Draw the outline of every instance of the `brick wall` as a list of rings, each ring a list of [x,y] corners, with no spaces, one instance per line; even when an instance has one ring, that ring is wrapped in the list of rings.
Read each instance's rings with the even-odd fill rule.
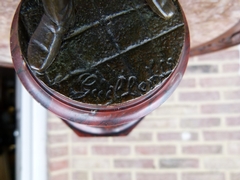
[[[240,180],[240,77],[239,52],[237,47],[229,49],[207,55],[191,58],[185,76],[178,88],[166,103],[145,118],[131,134],[127,137],[101,138],[79,138],[56,117],[49,113],[48,130],[48,152],[49,180]]]

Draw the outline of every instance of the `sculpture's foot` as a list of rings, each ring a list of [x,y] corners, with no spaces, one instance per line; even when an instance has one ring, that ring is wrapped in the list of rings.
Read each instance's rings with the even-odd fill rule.
[[[32,68],[33,69],[39,72],[45,71],[52,63],[54,60],[58,52],[61,45],[62,39],[64,32],[63,28],[58,26],[52,21],[51,21],[49,17],[45,15],[44,14],[41,20],[41,21],[36,30],[32,36],[29,43],[28,50],[28,61]]]
[[[161,17],[165,19],[169,19],[174,15],[176,7],[175,9],[175,7],[172,0],[146,0],[148,4],[154,12],[160,16]]]
[[[69,7],[68,13],[66,13],[66,15],[62,20],[61,22],[55,22],[52,17],[47,16],[49,15],[44,14],[41,19],[40,23],[32,36],[29,42],[27,55],[28,61],[32,69],[34,70],[38,73],[42,73],[52,64],[56,57],[59,52],[63,38],[64,35],[70,24],[72,19],[73,19],[73,12],[72,7]]]

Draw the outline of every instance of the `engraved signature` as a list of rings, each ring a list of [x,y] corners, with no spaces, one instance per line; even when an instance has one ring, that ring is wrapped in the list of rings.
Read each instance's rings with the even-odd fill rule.
[[[80,100],[81,98],[81,102],[86,96],[90,97],[95,98],[95,101],[100,102],[106,102],[107,105],[111,104],[114,102],[121,102],[123,98],[134,97],[138,97],[144,94],[155,87],[157,85],[161,83],[163,79],[164,79],[171,74],[172,70],[167,72],[163,73],[160,75],[154,75],[149,78],[145,81],[143,81],[139,82],[136,76],[125,76],[121,75],[119,76],[114,84],[110,84],[107,80],[103,78],[99,78],[97,74],[95,74],[85,73],[80,75],[75,83],[74,87],[71,89],[70,98],[74,99],[75,100]]]

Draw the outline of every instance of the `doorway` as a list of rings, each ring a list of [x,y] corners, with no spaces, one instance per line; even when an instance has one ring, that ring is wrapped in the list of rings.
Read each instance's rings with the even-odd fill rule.
[[[16,92],[15,83],[15,72],[13,69],[0,67],[0,179],[3,180],[15,180],[15,175],[16,153],[15,148],[16,150],[16,143],[14,135],[15,129],[16,131],[16,115],[15,96]]]

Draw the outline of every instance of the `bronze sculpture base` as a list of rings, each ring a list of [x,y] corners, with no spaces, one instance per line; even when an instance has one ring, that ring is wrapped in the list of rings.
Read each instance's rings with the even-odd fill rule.
[[[176,19],[162,20],[158,15],[154,14],[144,1],[142,1],[142,6],[134,6],[126,11],[124,15],[129,16],[132,22],[121,31],[117,28],[110,27],[111,23],[119,24],[123,19],[116,14],[113,16],[103,16],[103,21],[96,20],[97,24],[91,25],[89,31],[84,30],[85,34],[81,34],[83,29],[77,29],[78,36],[77,39],[82,38],[84,42],[80,41],[73,41],[73,43],[80,45],[83,43],[87,44],[91,41],[97,40],[88,35],[92,33],[99,33],[94,27],[102,28],[102,30],[111,36],[110,29],[125,38],[119,39],[119,43],[114,43],[111,40],[111,48],[114,44],[115,50],[107,51],[102,54],[115,53],[117,45],[122,52],[115,54],[109,59],[103,58],[104,61],[96,61],[92,59],[80,62],[91,65],[91,71],[83,73],[81,68],[82,64],[78,64],[78,69],[71,71],[72,73],[61,76],[57,76],[51,73],[61,69],[66,72],[76,65],[67,59],[56,59],[46,71],[43,76],[51,74],[54,80],[53,85],[58,84],[58,88],[68,91],[62,86],[66,84],[70,89],[71,98],[48,86],[46,82],[41,80],[42,74],[37,72],[29,63],[27,59],[28,36],[23,27],[23,19],[20,19],[21,3],[17,10],[12,24],[11,41],[11,47],[14,66],[18,76],[31,95],[46,108],[57,115],[79,135],[84,136],[87,134],[97,136],[102,135],[106,136],[113,135],[127,135],[142,119],[162,104],[172,93],[180,82],[187,65],[189,52],[189,33],[185,17],[179,5],[178,6],[178,11],[172,18],[176,15],[180,15]],[[153,32],[148,34],[143,27],[139,30],[140,34],[136,34],[136,26],[140,28],[142,21],[139,8],[146,13],[145,21]],[[77,56],[84,53],[81,50],[85,48],[86,55],[96,58],[96,51],[90,51],[92,47],[81,46],[80,52],[70,53],[66,53],[65,56]],[[103,94],[102,91],[89,90],[93,85],[99,87],[97,82],[104,85],[106,89],[106,96],[102,98]],[[70,31],[65,40],[71,40],[75,39],[75,33]],[[82,88],[88,97],[82,98],[81,92],[76,88]],[[73,50],[73,48],[67,48],[59,52],[59,54]],[[112,81],[117,85],[112,87],[107,80]],[[81,101],[74,100],[75,95],[79,95]],[[73,82],[68,79],[69,76],[75,76]],[[120,74],[127,71],[128,78]],[[115,100],[109,103],[109,97],[113,97]],[[98,44],[93,47],[104,48]],[[124,17],[123,21],[128,21],[128,17]],[[108,67],[110,73],[105,73]],[[129,6],[122,6],[122,8],[129,8]],[[68,45],[63,43],[62,48]],[[137,90],[144,93],[138,94]],[[126,3],[132,3],[132,1],[126,1]],[[118,62],[115,58],[121,58]],[[97,65],[100,68],[96,72]],[[97,79],[97,75],[103,78]],[[108,79],[101,75],[105,74]],[[137,20],[132,20],[135,16]],[[68,64],[63,64],[66,60]],[[116,75],[112,77],[111,73]],[[35,32],[33,28],[31,32]],[[125,44],[121,44],[124,40]],[[118,67],[126,67],[123,69]],[[111,18],[116,18],[111,21]]]

